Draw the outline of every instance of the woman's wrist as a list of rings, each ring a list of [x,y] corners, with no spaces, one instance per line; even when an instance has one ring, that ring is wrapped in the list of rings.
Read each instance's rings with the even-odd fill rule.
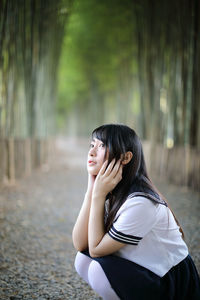
[[[92,196],[92,191],[88,190],[87,190],[85,194],[85,198],[86,200],[90,200],[91,202]]]
[[[93,191],[92,195],[92,199],[95,201],[101,201],[101,200],[105,202],[106,198],[106,194],[102,191]]]

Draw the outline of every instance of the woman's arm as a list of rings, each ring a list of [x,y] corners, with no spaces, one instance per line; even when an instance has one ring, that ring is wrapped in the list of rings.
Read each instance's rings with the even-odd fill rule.
[[[73,229],[72,236],[74,246],[77,251],[82,251],[88,248],[88,226],[89,218],[91,203],[92,193],[95,177],[90,175],[88,175],[88,186],[87,191],[85,195],[83,203],[77,219]]]
[[[89,244],[89,252],[92,257],[97,257],[107,255],[113,253],[121,248],[126,244],[113,240],[109,235],[105,233],[104,224],[104,205],[107,194],[114,189],[114,187],[118,184],[122,177],[122,167],[119,160],[114,167],[114,162],[113,160],[106,170],[107,163],[105,162],[97,177],[95,181],[92,197],[90,212],[89,221],[89,238],[88,236]]]
[[[105,234],[104,223],[104,206],[103,202],[106,200],[101,197],[93,197],[90,211],[89,226],[89,252],[92,258],[93,257],[98,257],[108,255],[113,253],[117,251],[125,245],[126,244],[116,241],[112,238],[106,233]]]

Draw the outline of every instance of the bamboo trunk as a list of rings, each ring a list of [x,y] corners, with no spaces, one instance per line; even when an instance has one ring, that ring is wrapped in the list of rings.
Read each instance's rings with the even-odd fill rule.
[[[10,183],[13,184],[15,183],[15,153],[14,144],[14,140],[11,136],[9,139],[8,137],[8,178]]]

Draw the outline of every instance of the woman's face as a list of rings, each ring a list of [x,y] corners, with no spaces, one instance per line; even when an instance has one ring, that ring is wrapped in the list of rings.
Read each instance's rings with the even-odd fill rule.
[[[101,168],[104,162],[108,155],[108,152],[105,158],[105,154],[106,148],[102,141],[95,138],[91,141],[90,148],[90,149],[88,153],[87,169],[89,174],[94,175],[96,176]]]

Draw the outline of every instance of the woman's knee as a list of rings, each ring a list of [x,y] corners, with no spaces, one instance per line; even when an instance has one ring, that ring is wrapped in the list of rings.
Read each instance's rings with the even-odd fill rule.
[[[92,260],[91,258],[90,258],[86,255],[80,252],[78,252],[75,258],[75,260],[74,265],[77,272],[84,280],[88,282],[88,269],[90,264]]]
[[[93,260],[90,265],[88,271],[88,278],[91,286],[94,290],[98,291],[99,289],[101,290],[105,283],[103,279],[105,279],[105,274],[99,263]]]
[[[88,277],[89,283],[93,290],[99,294],[103,299],[118,300],[119,300],[118,296],[116,295],[109,282],[101,266],[98,262],[93,260],[90,264],[89,266],[88,273]]]
[[[104,299],[115,300],[119,300],[118,296],[116,295],[109,282],[101,266],[97,261],[93,260],[80,252],[78,252],[76,256],[74,265],[77,272],[92,288],[95,292],[96,292]]]

